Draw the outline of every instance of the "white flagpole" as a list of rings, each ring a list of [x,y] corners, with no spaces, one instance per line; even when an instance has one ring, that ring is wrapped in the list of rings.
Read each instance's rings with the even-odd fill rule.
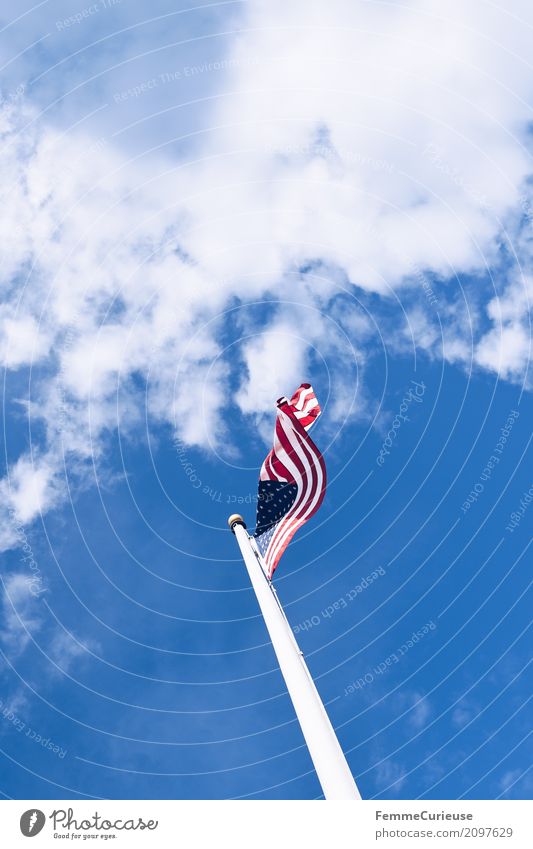
[[[360,795],[336,735],[280,603],[275,590],[267,575],[260,555],[247,532],[243,517],[235,513],[227,521],[236,537],[289,693],[326,800],[361,800]]]

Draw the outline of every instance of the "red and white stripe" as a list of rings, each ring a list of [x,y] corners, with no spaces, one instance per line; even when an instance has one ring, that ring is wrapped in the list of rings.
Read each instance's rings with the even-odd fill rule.
[[[302,384],[290,400],[284,397],[278,400],[278,410],[274,436],[274,446],[263,464],[260,476],[262,480],[274,480],[295,483],[298,487],[296,499],[289,511],[276,526],[265,556],[268,576],[271,577],[283,553],[297,530],[314,515],[322,503],[326,486],[326,472],[323,457],[307,432],[321,413],[320,407],[310,384]]]
[[[289,402],[285,397],[278,400],[278,406],[283,402],[288,403],[293,410],[295,416],[300,422],[307,432],[321,413],[321,410],[318,401],[310,384],[302,384],[296,391]]]

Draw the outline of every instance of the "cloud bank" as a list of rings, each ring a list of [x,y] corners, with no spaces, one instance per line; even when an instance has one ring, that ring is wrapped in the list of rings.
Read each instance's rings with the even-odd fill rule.
[[[183,442],[203,448],[226,438],[222,412],[229,401],[257,421],[266,438],[264,419],[276,394],[291,390],[318,355],[327,358],[335,400],[329,418],[340,426],[350,407],[363,408],[365,363],[375,346],[398,352],[411,340],[431,356],[442,356],[466,369],[479,368],[526,385],[531,343],[530,310],[531,208],[530,111],[533,83],[529,54],[532,13],[529,3],[514,0],[503,9],[481,2],[378,4],[334,0],[330,3],[253,0],[245,5],[225,62],[224,85],[208,103],[209,128],[186,159],[158,151],[135,152],[91,137],[78,128],[49,123],[29,97],[5,99],[1,112],[2,230],[11,236],[2,246],[0,348],[7,371],[28,373],[27,392],[16,401],[42,432],[28,450],[11,460],[1,484],[7,525],[10,510],[25,524],[60,501],[65,458],[79,480],[101,455],[106,436],[118,426],[126,437],[145,423],[168,425]],[[247,304],[267,303],[261,320],[248,317]],[[399,309],[392,326],[379,305]],[[363,305],[372,298],[371,316]]]

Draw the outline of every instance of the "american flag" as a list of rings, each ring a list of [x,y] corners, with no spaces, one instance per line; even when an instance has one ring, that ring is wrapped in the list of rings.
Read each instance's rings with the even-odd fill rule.
[[[277,417],[275,427],[273,448],[265,459],[260,473],[256,527],[254,534],[258,548],[265,561],[268,577],[271,578],[284,551],[295,533],[319,509],[324,496],[326,484],[326,471],[322,455],[307,433],[320,414],[321,410],[311,385],[303,383],[289,400],[284,396],[277,401]]]

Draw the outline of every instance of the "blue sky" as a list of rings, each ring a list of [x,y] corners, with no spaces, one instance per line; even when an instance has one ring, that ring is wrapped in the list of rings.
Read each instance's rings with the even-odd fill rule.
[[[55,1],[1,9],[3,230],[0,344],[3,367],[4,450],[1,480],[0,742],[5,798],[317,798],[319,786],[226,518],[238,508],[252,527],[258,470],[269,447],[276,397],[311,381],[324,411],[313,435],[325,456],[330,483],[322,509],[291,543],[276,573],[276,586],[364,798],[530,798],[530,551],[532,517],[530,327],[531,267],[531,77],[527,34],[532,12],[519,0],[498,11],[484,2],[440,4],[298,3],[149,4],[100,2],[76,6]]]

